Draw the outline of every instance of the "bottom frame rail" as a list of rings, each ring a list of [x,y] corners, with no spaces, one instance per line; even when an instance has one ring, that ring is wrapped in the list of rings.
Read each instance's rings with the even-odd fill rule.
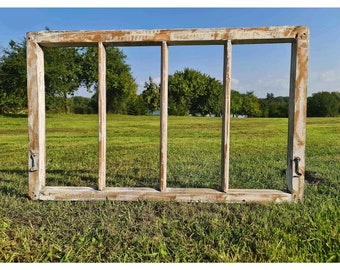
[[[151,188],[130,188],[108,187],[100,191],[94,188],[88,187],[63,187],[47,186],[40,192],[39,200],[52,200],[75,201],[102,200],[131,201],[145,200],[156,201],[168,201],[191,202],[222,202],[241,203],[248,202],[265,203],[270,202],[275,203],[288,202],[292,202],[292,194],[283,191],[268,189],[230,189],[226,192],[222,192],[214,189],[204,188],[167,188],[166,191],[161,191]]]

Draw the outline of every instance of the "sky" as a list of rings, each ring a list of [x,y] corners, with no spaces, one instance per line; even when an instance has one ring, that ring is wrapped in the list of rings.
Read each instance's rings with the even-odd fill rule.
[[[196,8],[160,8],[132,7],[124,8],[120,7],[100,8],[95,7],[87,8],[83,7],[69,8],[18,8],[0,7],[0,47],[7,48],[10,40],[19,41],[23,40],[27,32],[41,31],[48,27],[52,30],[88,30],[153,29],[204,28],[222,28],[296,25],[304,25],[310,28],[308,96],[321,91],[340,91],[340,8],[264,8],[260,7],[252,8],[234,8],[229,7],[217,8],[206,7]],[[242,93],[253,91],[259,97],[265,97],[267,93],[272,93],[276,96],[288,96],[290,61],[290,44],[264,44],[259,45],[233,45],[232,58],[232,88]],[[192,68],[220,80],[222,79],[223,57],[223,46],[170,46],[169,51],[169,74],[182,70],[186,67]],[[150,75],[154,81],[159,82],[160,74],[160,47],[122,47],[123,52],[127,57],[125,62],[131,66],[132,74],[139,86],[138,93],[143,90],[144,83],[148,81]],[[83,89],[79,91],[77,95],[92,96]]]

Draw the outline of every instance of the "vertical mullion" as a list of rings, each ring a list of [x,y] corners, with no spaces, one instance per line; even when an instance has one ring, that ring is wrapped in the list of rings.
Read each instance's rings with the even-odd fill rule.
[[[163,41],[161,48],[161,93],[160,116],[160,178],[159,187],[161,191],[166,190],[167,164],[167,140],[168,118],[168,47],[167,43]]]
[[[40,193],[46,182],[46,148],[46,141],[45,134],[46,130],[45,117],[45,96],[44,73],[44,54],[42,48],[34,41],[34,37],[27,34],[27,81],[28,105],[29,153],[28,151],[29,159],[29,196],[33,199],[39,199]]]
[[[106,54],[105,47],[101,41],[98,45],[98,112],[99,132],[98,136],[99,136],[98,140],[99,162],[99,168],[98,189],[103,190],[106,185]]]
[[[292,193],[292,197],[295,201],[304,199],[303,198],[305,163],[305,152],[306,130],[306,114],[307,92],[308,66],[308,52],[309,34],[307,29],[306,32],[299,32],[296,39],[292,44],[291,61],[290,95],[289,106],[288,133],[288,143],[287,166],[287,188]]]
[[[231,40],[228,40],[224,47],[224,56],[223,79],[223,96],[222,127],[221,164],[221,187],[222,191],[227,192],[229,185],[229,163],[230,141],[230,110],[231,88],[231,69],[232,47]]]

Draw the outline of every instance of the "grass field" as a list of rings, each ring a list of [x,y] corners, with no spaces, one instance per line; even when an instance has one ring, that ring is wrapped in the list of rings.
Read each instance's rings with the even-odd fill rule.
[[[80,202],[33,201],[28,198],[27,145],[27,117],[0,116],[0,262],[340,262],[340,118],[311,118],[307,120],[306,177],[304,203],[262,204],[231,204],[160,202],[143,201],[137,202],[122,202],[102,201]],[[231,151],[230,168],[231,188],[262,188],[285,189],[287,119],[231,119]],[[158,187],[159,140],[159,118],[155,116],[127,116],[107,115],[107,186],[137,186]],[[168,187],[206,187],[217,188],[219,184],[220,166],[221,118],[169,117],[168,164]],[[47,185],[95,186],[97,182],[97,115],[47,115]]]

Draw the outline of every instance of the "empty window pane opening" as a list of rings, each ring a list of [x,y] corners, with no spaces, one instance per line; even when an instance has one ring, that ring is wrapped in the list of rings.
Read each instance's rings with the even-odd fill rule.
[[[232,81],[231,108],[230,151],[230,179],[229,188],[241,188],[252,189],[256,188],[284,190],[286,186],[285,174],[288,125],[288,104],[290,64],[290,44],[254,44],[250,45],[233,45],[232,60]]]
[[[29,147],[28,155],[29,167],[29,195],[32,199],[49,200],[161,200],[215,202],[290,202],[303,200],[305,161],[306,109],[308,62],[309,28],[304,26],[279,26],[275,27],[249,28],[225,28],[158,30],[67,31],[48,31],[27,33],[27,62],[28,105]],[[288,189],[284,191],[272,189],[229,189],[230,131],[230,117],[232,50],[233,44],[267,44],[270,43],[291,43],[288,127],[286,184]],[[215,189],[211,188],[169,188],[167,181],[168,109],[168,55],[169,47],[178,45],[222,45],[224,49],[223,58],[223,84],[221,157],[220,161],[221,171],[220,187]],[[161,75],[159,162],[159,178],[158,188],[144,187],[108,187],[106,179],[106,149],[106,48],[112,46],[159,46],[161,53]],[[45,101],[44,58],[43,47],[91,47],[98,47],[98,176],[97,187],[55,186],[46,186],[46,124]]]
[[[158,188],[159,176],[159,108],[159,93],[155,94],[158,98],[148,99],[151,91],[159,91],[160,51],[159,46],[149,46],[147,47],[119,47],[127,56],[127,61],[129,62],[132,74],[136,74],[135,70],[139,68],[144,70],[137,75],[141,77],[136,78],[137,90],[144,102],[147,102],[148,107],[147,115],[139,116],[130,115],[118,116],[108,113],[106,121],[107,130],[106,141],[106,185],[114,187],[127,187],[135,188],[139,187]],[[110,87],[114,82],[107,81],[107,92],[115,93],[116,89]],[[108,73],[114,62],[109,60],[107,53],[107,59],[106,64]],[[121,107],[121,111],[116,111],[118,106],[116,105],[106,111],[110,112],[124,113]],[[157,70],[157,73],[149,74],[147,72],[149,68]],[[138,106],[125,108],[125,110],[139,110]],[[124,88],[125,91],[131,91],[131,88]],[[107,46],[106,51],[111,48]],[[144,95],[143,90],[147,90]],[[111,71],[114,72],[114,66]]]
[[[43,48],[44,58],[44,78],[47,91],[45,91],[46,110],[50,112],[46,117],[46,186],[96,186],[97,178],[97,172],[91,168],[98,168],[98,161],[97,157],[98,145],[98,115],[91,115],[85,120],[81,118],[76,114],[73,118],[66,121],[63,115],[71,110],[75,103],[73,97],[68,96],[69,91],[74,88],[74,83],[77,79],[74,75],[70,75],[69,70],[75,70],[79,69],[79,60],[75,56],[76,52],[81,50],[81,48],[73,47],[47,48]],[[59,82],[53,85],[53,81]],[[54,68],[57,64],[58,69]]]
[[[211,116],[220,116],[222,112],[222,85],[221,81],[223,74],[223,46],[219,45],[203,46],[194,45],[192,46],[169,46],[169,68],[168,85],[169,105],[168,135],[167,186],[173,188],[210,188],[219,189],[220,183],[221,166],[219,161],[221,158],[221,118]]]

